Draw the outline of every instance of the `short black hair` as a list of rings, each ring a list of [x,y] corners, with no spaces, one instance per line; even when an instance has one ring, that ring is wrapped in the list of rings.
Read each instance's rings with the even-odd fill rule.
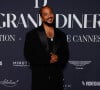
[[[39,11],[40,16],[42,16],[42,10],[47,7],[48,8],[50,8],[53,12],[53,9],[49,6],[46,5],[46,6],[41,7]]]

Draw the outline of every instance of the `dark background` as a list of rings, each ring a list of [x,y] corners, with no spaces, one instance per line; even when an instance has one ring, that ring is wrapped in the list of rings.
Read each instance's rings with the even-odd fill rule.
[[[0,62],[1,60],[3,64],[4,65],[0,66],[0,90],[31,90],[31,69],[30,71],[29,67],[14,67],[13,65],[13,61],[25,61],[25,59],[23,55],[23,51],[24,43],[26,32],[35,28],[34,26],[30,24],[30,26],[26,29],[22,26],[20,26],[17,28],[16,29],[12,27],[10,28],[6,28],[0,29],[0,34],[15,34],[16,36],[16,41],[14,42],[4,42],[0,41]],[[100,69],[99,71],[100,65],[100,43],[96,43],[88,42],[83,43],[79,42],[70,42],[69,44],[69,48],[70,56],[69,61],[76,61],[78,64],[80,60],[81,61],[91,61],[91,63],[83,66],[78,66],[71,64],[68,62],[66,67],[64,71],[65,79],[65,90],[98,90],[100,89],[100,85],[96,86],[95,85],[91,86],[88,86],[86,83],[89,81],[96,82],[100,83]],[[54,12],[60,14],[66,14],[64,15],[71,14],[81,15],[84,14],[99,14],[100,12],[100,1],[98,0],[60,0],[62,1],[54,0],[48,0],[48,1],[47,5],[51,6],[54,10]],[[5,13],[3,14],[12,13],[16,14],[17,18],[19,17],[20,13],[24,13],[25,16],[28,13],[30,13],[34,18],[36,21],[36,13],[37,15],[40,8],[34,8],[35,4],[35,0],[0,0],[0,13]],[[65,32],[66,35],[69,34],[73,36],[74,35],[88,35],[99,35],[100,31],[100,28],[93,29],[85,28],[87,29],[82,29],[76,26],[73,28],[69,29],[66,27],[62,28],[61,30]],[[3,82],[6,78],[8,81],[9,82],[15,82],[18,80],[20,81],[15,85],[17,86],[7,87],[12,83],[6,83],[2,84],[2,80]],[[39,6],[42,7],[43,3],[44,0],[39,0]],[[63,22],[62,18],[60,21],[61,25]],[[0,17],[0,22],[1,24],[2,17]],[[83,81],[85,84],[84,86],[82,83]],[[21,40],[18,39],[21,38]],[[84,64],[84,63],[85,62],[81,63]]]

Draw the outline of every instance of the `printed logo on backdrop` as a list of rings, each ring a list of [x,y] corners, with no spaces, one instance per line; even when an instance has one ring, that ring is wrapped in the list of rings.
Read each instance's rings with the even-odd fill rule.
[[[76,34],[77,35],[69,35],[71,34],[67,35],[66,34],[67,42],[81,43],[99,43],[100,41],[100,35],[94,35],[96,34],[91,35],[87,34],[80,35]]]
[[[100,28],[100,19],[99,21],[100,15],[98,14],[78,14],[72,13],[74,14],[68,13],[70,14],[62,14],[64,13],[57,14],[56,12],[55,19],[55,23],[57,28],[65,28],[72,29],[76,27],[76,26],[81,29],[91,29]],[[0,20],[1,24],[0,22],[0,27],[1,29],[6,28],[20,28],[18,27],[23,26],[23,28],[27,28],[26,29],[30,27],[30,23],[31,25],[32,23],[33,27],[37,27],[37,26],[41,25],[41,19],[39,14],[37,12],[36,16],[35,14],[36,18],[33,17],[32,14],[28,13],[24,14],[25,13],[21,13],[18,15],[14,14],[16,13],[12,13],[8,12],[10,13],[5,13],[1,12],[0,15],[1,20],[0,18]],[[62,17],[62,21],[63,21],[61,25],[60,20]],[[91,17],[93,18],[90,18]],[[88,19],[89,18],[91,19]]]
[[[5,80],[1,81],[0,80],[0,85],[2,85],[6,87],[14,87],[18,85],[19,81],[19,80],[14,81],[14,80],[3,79]]]
[[[99,86],[100,88],[100,81],[95,81],[91,80],[93,81],[82,81],[82,85],[85,87],[98,87]]]
[[[29,67],[30,65],[31,64],[27,61],[14,61],[12,62],[14,67]]]
[[[86,66],[90,64],[91,63],[93,62],[91,61],[81,61],[72,60],[68,61],[69,64],[74,66],[76,70],[77,69],[84,69],[85,67]]]
[[[40,0],[35,0],[35,7],[33,8],[40,8],[39,3]],[[46,6],[47,4],[47,0],[42,0],[43,2],[43,6]]]
[[[0,66],[4,65],[3,64],[1,60],[0,62]]]

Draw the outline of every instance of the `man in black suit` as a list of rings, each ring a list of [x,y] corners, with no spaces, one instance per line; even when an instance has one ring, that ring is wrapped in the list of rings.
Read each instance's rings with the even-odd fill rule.
[[[52,8],[48,6],[45,6],[40,9],[40,14],[42,22],[42,25],[37,28],[36,28],[31,31],[27,33],[25,41],[24,50],[24,55],[26,59],[26,60],[30,62],[30,64],[32,71],[32,90],[63,90],[63,69],[66,64],[67,61],[69,56],[68,53],[68,47],[65,34],[54,26],[54,16],[55,18]]]

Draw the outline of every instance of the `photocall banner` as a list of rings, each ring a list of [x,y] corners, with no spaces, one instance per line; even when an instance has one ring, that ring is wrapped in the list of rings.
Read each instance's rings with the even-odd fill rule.
[[[30,67],[29,69],[30,63],[25,60],[23,52],[25,37],[27,32],[41,25],[41,21],[39,13],[40,8],[43,6],[48,5],[53,8],[53,9],[55,13],[55,23],[57,28],[58,28],[66,34],[66,39],[68,43],[69,52],[70,56],[67,64],[65,69],[64,70],[64,81],[65,81],[64,85],[64,89],[67,90],[100,90],[100,69],[99,71],[100,65],[100,1],[98,0],[47,0],[0,0],[0,90],[31,90],[32,73]]]

